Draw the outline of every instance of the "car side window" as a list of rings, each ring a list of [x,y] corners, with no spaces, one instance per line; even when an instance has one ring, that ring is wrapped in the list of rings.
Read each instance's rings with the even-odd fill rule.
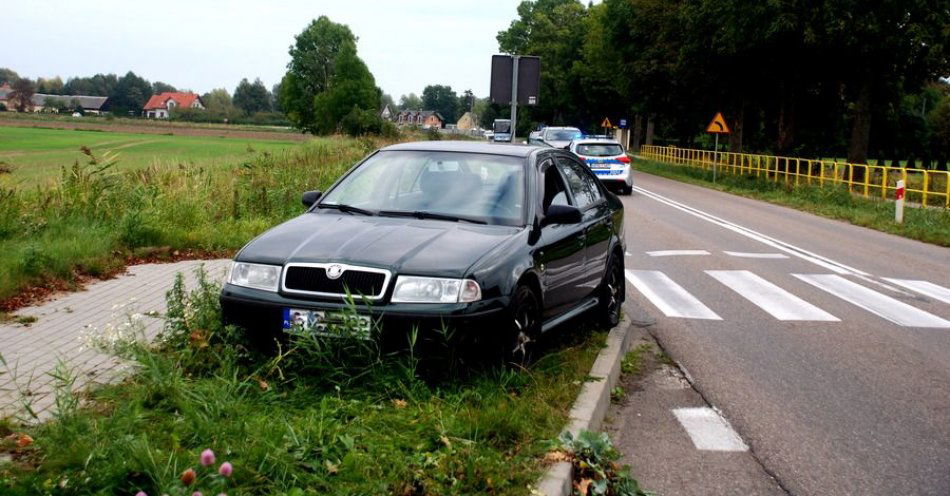
[[[583,169],[581,165],[567,158],[558,157],[557,160],[558,167],[566,179],[576,202],[576,207],[582,210],[595,203],[601,199],[600,191],[588,173]]]
[[[552,161],[546,166],[542,166],[542,172],[544,176],[543,185],[543,195],[542,205],[543,211],[547,211],[548,207],[552,205],[570,205],[570,200],[568,192],[563,179],[557,168],[553,165]]]

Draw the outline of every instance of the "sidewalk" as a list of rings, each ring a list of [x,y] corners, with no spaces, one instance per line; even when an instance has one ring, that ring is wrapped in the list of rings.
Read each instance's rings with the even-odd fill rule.
[[[176,273],[184,273],[187,285],[193,282],[193,270],[203,263],[210,278],[222,281],[229,259],[188,261],[166,264],[144,264],[130,267],[127,274],[112,279],[91,284],[83,291],[63,295],[41,305],[20,310],[16,315],[36,317],[37,321],[28,325],[13,323],[0,323],[0,353],[6,361],[7,367],[0,366],[0,419],[8,415],[29,420],[25,403],[43,420],[48,417],[54,404],[54,380],[50,375],[61,359],[76,377],[74,390],[82,390],[88,386],[105,383],[121,376],[121,364],[114,358],[97,352],[84,343],[84,336],[99,331],[107,326],[123,323],[131,313],[150,314],[154,312],[162,315],[165,310],[165,293],[171,287]],[[147,337],[152,338],[162,329],[162,319],[155,317],[143,316]]]

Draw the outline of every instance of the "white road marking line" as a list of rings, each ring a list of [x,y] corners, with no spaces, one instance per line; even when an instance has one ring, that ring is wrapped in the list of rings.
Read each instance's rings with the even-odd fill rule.
[[[706,270],[705,272],[723,284],[776,318],[783,321],[821,321],[836,322],[840,320],[834,316],[759,276],[747,270]]]
[[[633,189],[654,200],[660,202],[747,237],[832,271],[839,274],[858,274],[866,276],[872,275],[857,269],[843,264],[758,232],[731,222],[703,211],[670,199],[634,185]]]
[[[697,407],[693,408],[679,408],[671,410],[674,415],[687,433],[697,450],[712,451],[739,452],[748,451],[748,447],[727,421],[717,412],[711,408],[705,407]]]
[[[629,257],[632,256],[629,252],[625,252],[625,256]]]
[[[747,252],[742,252],[724,251],[724,253],[730,256],[744,258],[767,259],[786,259],[790,258],[787,255],[779,253],[769,253]]]
[[[719,316],[662,272],[649,270],[626,270],[625,274],[627,279],[649,300],[668,317],[693,318],[711,320],[723,320]]]
[[[913,280],[890,278],[884,278],[885,280],[937,300],[950,304],[950,289],[938,285],[927,281],[919,280]]]
[[[902,326],[913,327],[950,328],[950,321],[946,320],[863,286],[835,274],[791,274],[799,279],[892,322]]]
[[[645,253],[652,257],[681,256],[697,256],[710,255],[710,252],[703,250],[662,250],[658,251],[649,251]]]

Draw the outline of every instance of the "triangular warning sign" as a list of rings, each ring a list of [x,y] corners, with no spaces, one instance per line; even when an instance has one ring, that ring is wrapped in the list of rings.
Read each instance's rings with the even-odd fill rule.
[[[713,119],[707,127],[706,132],[710,133],[729,134],[730,130],[726,122],[721,113],[722,112],[718,112]]]
[[[613,127],[610,121],[609,122],[609,118],[605,117],[606,118],[602,121],[601,126],[603,128],[611,128]]]

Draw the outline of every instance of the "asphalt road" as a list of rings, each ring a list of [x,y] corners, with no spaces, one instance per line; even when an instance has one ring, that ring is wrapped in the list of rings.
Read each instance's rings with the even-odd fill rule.
[[[657,321],[649,330],[671,357],[681,364],[704,399],[721,412],[761,464],[792,495],[894,494],[950,495],[950,250],[814,216],[806,213],[637,172],[633,197],[625,197],[628,283],[628,297]]]

